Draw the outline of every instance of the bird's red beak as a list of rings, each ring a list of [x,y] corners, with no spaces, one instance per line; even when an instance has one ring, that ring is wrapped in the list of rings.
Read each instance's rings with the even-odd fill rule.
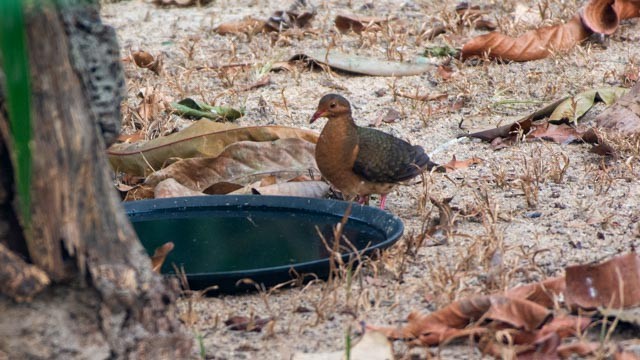
[[[321,110],[323,109],[318,109],[313,115],[310,120],[310,123],[312,123],[318,119],[318,118],[323,117],[326,112],[327,111]]]

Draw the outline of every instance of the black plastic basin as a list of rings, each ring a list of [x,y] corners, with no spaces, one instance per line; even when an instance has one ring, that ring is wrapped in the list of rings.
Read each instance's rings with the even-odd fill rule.
[[[321,278],[327,277],[329,270],[328,252],[318,233],[318,229],[331,246],[333,242],[333,228],[341,219],[348,206],[348,202],[292,197],[246,195],[242,196],[207,196],[146,200],[124,203],[125,208],[142,243],[151,255],[158,246],[170,241],[176,246],[168,256],[161,270],[163,274],[174,274],[173,264],[184,267],[191,289],[201,289],[217,284],[220,292],[233,292],[255,288],[255,285],[237,284],[240,279],[249,278],[268,287],[292,279],[292,274],[314,274]],[[373,207],[352,204],[351,214],[343,232],[344,236],[364,255],[389,246],[399,239],[403,231],[403,223],[396,216]],[[346,262],[353,253],[345,251],[343,257]]]

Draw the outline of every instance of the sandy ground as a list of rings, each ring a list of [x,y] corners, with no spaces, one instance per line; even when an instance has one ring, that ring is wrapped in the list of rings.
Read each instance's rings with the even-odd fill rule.
[[[423,184],[399,187],[389,196],[388,209],[402,218],[406,227],[404,238],[378,261],[371,262],[359,272],[352,283],[318,284],[266,293],[198,299],[192,302],[198,320],[190,328],[201,341],[203,351],[209,359],[288,359],[292,353],[343,350],[346,330],[357,336],[360,320],[379,325],[399,325],[412,310],[429,311],[467,295],[490,292],[560,274],[566,265],[605,259],[639,246],[638,209],[638,159],[627,152],[616,159],[605,159],[589,152],[589,145],[530,142],[495,151],[486,142],[466,141],[437,154],[433,160],[446,163],[454,154],[460,159],[479,157],[485,161],[480,165],[448,174],[429,174]],[[233,91],[258,80],[263,65],[309,49],[323,49],[330,45],[346,52],[383,58],[410,59],[420,55],[426,46],[446,44],[442,35],[433,41],[419,40],[415,33],[451,19],[455,4],[443,1],[375,1],[372,9],[362,9],[364,1],[311,1],[318,13],[311,26],[317,33],[260,34],[252,36],[216,35],[211,29],[220,23],[248,16],[266,18],[274,11],[289,8],[289,1],[217,1],[200,8],[163,8],[137,1],[107,4],[102,9],[103,20],[116,28],[124,57],[132,50],[141,49],[164,56],[164,73],[160,76],[126,63],[129,106],[138,105],[137,93],[143,86],[152,86],[175,99],[187,96],[217,104],[246,108],[246,115],[236,122],[240,125],[280,124],[321,130],[324,121],[309,125],[308,120],[323,93],[339,92],[351,101],[357,123],[364,126],[372,122],[389,107],[403,113],[400,121],[381,125],[380,129],[432,150],[461,133],[507,123],[558,97],[596,87],[622,85],[621,75],[640,62],[640,21],[625,22],[605,46],[588,44],[552,58],[524,63],[468,65],[454,61],[455,76],[446,82],[433,70],[422,75],[397,78],[358,76],[301,69],[270,74],[272,85],[243,92]],[[394,15],[407,23],[408,35],[381,32],[363,36],[335,33],[332,20],[339,11],[378,16]],[[437,349],[411,349],[397,343],[394,348],[399,358],[480,358],[477,349],[464,343]],[[427,199],[450,198],[456,221],[451,234],[422,240],[423,227],[438,218],[438,211]],[[516,33],[532,26],[512,21],[516,1],[477,3],[488,6],[489,17],[498,20],[507,32]],[[229,331],[222,322],[230,316],[254,314],[276,320],[260,332]],[[569,18],[582,3],[551,1],[545,24]],[[241,61],[256,63],[247,72],[224,74],[198,68]],[[153,137],[172,130],[181,122],[169,116],[159,119],[147,129]],[[393,96],[394,91],[423,94],[447,93],[444,101],[424,102]],[[466,26],[450,36],[461,39],[478,33]],[[467,99],[461,109],[441,111],[461,98]],[[596,107],[583,122],[586,126],[603,107]],[[134,124],[125,117],[125,130],[132,133]],[[540,22],[537,2],[530,3]],[[181,302],[181,309],[186,312],[188,301]],[[444,60],[430,57],[434,65]]]

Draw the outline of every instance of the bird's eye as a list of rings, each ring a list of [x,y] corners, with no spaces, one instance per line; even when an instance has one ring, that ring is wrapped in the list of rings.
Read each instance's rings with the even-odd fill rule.
[[[330,108],[335,108],[336,107],[336,103],[331,103],[330,106]]]

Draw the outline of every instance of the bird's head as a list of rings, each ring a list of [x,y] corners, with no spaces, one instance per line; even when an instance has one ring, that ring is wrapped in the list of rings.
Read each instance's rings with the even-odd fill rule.
[[[341,115],[347,114],[351,113],[350,103],[345,98],[340,95],[336,94],[329,94],[324,96],[320,99],[319,104],[316,111],[310,119],[310,123],[312,123],[319,118],[324,117],[331,119]]]

